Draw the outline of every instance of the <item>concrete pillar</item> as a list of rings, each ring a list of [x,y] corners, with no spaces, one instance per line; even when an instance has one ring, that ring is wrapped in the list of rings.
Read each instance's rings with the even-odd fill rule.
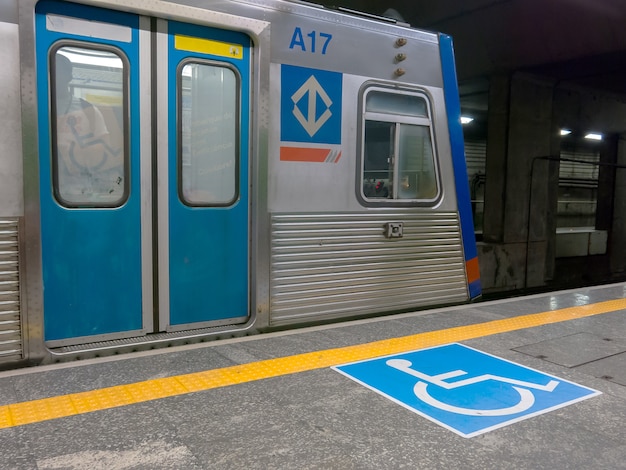
[[[484,243],[479,247],[482,282],[486,292],[544,285],[546,278],[546,265],[554,232],[553,220],[548,220],[556,207],[554,189],[555,173],[553,164],[535,157],[548,157],[554,153],[556,128],[553,124],[553,83],[525,74],[517,73],[510,77],[496,76],[492,82],[489,98],[489,120],[486,169]]]
[[[508,74],[491,75],[488,102],[488,120],[486,160],[485,171],[486,176],[485,189],[485,200],[490,202],[484,206],[483,241],[491,243],[502,243],[504,235],[504,203],[506,187],[506,171],[509,123],[509,106],[511,78]]]
[[[609,248],[611,274],[615,276],[620,276],[626,274],[626,172],[626,168],[617,168],[615,174],[614,199],[612,228],[610,240],[610,250]],[[622,133],[617,142],[617,164],[621,166],[626,166],[626,133]]]

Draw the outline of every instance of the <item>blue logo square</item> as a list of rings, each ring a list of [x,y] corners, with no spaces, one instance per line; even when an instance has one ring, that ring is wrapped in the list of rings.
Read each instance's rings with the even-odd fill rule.
[[[599,395],[600,392],[576,384],[479,351],[460,344],[450,344],[427,349],[333,367],[337,371],[416,413],[464,437],[471,437]]]
[[[283,64],[281,70],[281,141],[288,142],[333,144],[341,144],[342,80],[342,74],[333,72],[300,67]]]

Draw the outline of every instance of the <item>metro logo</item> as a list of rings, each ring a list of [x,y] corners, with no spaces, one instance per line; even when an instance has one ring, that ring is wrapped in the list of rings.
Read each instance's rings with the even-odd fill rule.
[[[342,74],[339,73],[286,65],[282,65],[281,74],[281,141],[296,143],[315,143],[336,145],[341,143],[342,79]]]
[[[291,98],[294,104],[293,114],[311,137],[313,137],[332,115],[330,108],[332,101],[313,75],[294,93]],[[305,116],[302,111],[299,104],[305,97],[307,98],[306,109],[307,115]],[[325,108],[321,115],[318,116],[318,98],[321,99],[322,103]]]

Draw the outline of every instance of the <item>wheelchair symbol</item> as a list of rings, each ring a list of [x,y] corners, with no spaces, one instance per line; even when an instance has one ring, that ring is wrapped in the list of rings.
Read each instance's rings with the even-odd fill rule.
[[[419,379],[413,390],[417,398],[429,405],[453,413],[472,416],[504,416],[519,413],[527,410],[532,407],[535,402],[535,397],[531,389],[552,392],[559,385],[559,381],[551,380],[545,385],[538,384],[489,374],[485,374],[475,377],[452,382],[445,381],[468,374],[462,370],[456,370],[432,376],[420,372],[411,368],[412,362],[405,359],[391,359],[386,361],[387,365]],[[513,406],[493,409],[479,409],[458,407],[440,401],[431,396],[427,390],[430,384],[449,390],[489,380],[493,380],[505,383],[511,384],[513,389],[519,394],[519,402]]]

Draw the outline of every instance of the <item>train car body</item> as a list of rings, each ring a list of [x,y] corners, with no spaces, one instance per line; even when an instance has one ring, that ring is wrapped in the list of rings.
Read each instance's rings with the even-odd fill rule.
[[[304,325],[468,301],[481,295],[465,163],[451,38],[388,21],[339,12],[306,3],[275,0],[194,1],[118,0],[0,0],[0,86],[5,98],[0,103],[0,364],[8,367],[82,358]]]

